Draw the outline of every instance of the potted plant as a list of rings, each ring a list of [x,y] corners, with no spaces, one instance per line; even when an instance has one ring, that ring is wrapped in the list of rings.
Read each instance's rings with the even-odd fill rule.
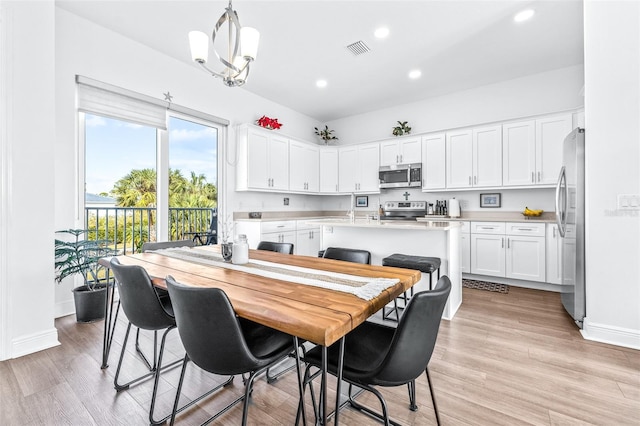
[[[401,122],[400,121],[396,122],[400,125],[393,127],[392,132],[394,136],[401,136],[405,134],[408,135],[411,131],[411,127],[408,126],[408,122],[407,121]]]
[[[333,134],[334,130],[330,130],[326,124],[324,129],[321,130],[316,127],[314,127],[315,131],[315,134],[319,136],[324,142],[326,144],[331,140],[338,140],[338,137],[334,136]]]
[[[97,263],[100,258],[117,254],[115,250],[107,247],[105,241],[85,239],[81,237],[88,232],[82,229],[69,229],[56,232],[73,236],[69,240],[55,239],[55,268],[56,272],[55,281],[59,283],[67,277],[79,274],[83,277],[84,284],[73,289],[76,312],[76,318],[78,322],[91,322],[104,319],[107,290],[106,274],[104,268]]]

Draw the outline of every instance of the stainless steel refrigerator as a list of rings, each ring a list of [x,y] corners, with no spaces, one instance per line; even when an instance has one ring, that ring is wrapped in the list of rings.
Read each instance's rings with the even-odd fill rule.
[[[556,188],[556,217],[559,233],[562,239],[561,250],[562,302],[566,310],[573,318],[578,326],[582,328],[586,312],[585,289],[585,138],[584,129],[576,128],[564,140],[563,149],[562,166]]]

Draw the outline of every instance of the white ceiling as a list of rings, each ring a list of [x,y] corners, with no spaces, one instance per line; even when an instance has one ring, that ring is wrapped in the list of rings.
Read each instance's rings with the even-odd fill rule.
[[[583,63],[583,27],[582,0],[532,1],[501,0],[497,1],[472,0],[462,1],[342,1],[328,0],[250,1],[236,0],[233,4],[242,25],[255,27],[261,34],[258,55],[245,86],[228,90],[246,90],[286,106],[323,122],[496,82]],[[56,4],[62,8],[196,67],[191,60],[187,34],[194,29],[209,33],[227,5],[227,1],[115,0],[57,0]],[[345,46],[360,40],[364,41],[372,51],[355,57]],[[513,22],[514,13],[531,7],[537,11],[531,20],[521,23]],[[372,33],[380,26],[389,27],[390,35],[384,40],[377,40]],[[422,78],[410,81],[407,73],[414,68],[422,69]],[[328,87],[319,90],[314,83],[319,77],[328,80]],[[223,84],[212,78],[212,84]]]

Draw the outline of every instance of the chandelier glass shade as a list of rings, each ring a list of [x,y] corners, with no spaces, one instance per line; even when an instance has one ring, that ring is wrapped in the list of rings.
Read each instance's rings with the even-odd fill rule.
[[[213,50],[217,59],[224,67],[221,71],[216,71],[207,65],[209,48],[208,41],[208,35],[200,31],[189,31],[189,37],[192,59],[213,76],[222,79],[224,84],[229,87],[236,87],[244,85],[249,73],[250,63],[256,59],[259,40],[259,32],[253,28],[241,26],[236,12],[232,8],[231,0],[229,4],[217,22],[211,35]],[[221,56],[216,49],[215,42],[217,36],[221,36],[220,29],[225,23],[227,24],[228,36],[227,51],[225,56]]]

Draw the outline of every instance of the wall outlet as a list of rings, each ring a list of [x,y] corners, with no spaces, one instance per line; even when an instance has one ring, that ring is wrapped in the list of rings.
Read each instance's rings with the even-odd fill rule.
[[[290,198],[286,197],[284,199],[284,205],[287,206],[289,205],[289,199]]]

